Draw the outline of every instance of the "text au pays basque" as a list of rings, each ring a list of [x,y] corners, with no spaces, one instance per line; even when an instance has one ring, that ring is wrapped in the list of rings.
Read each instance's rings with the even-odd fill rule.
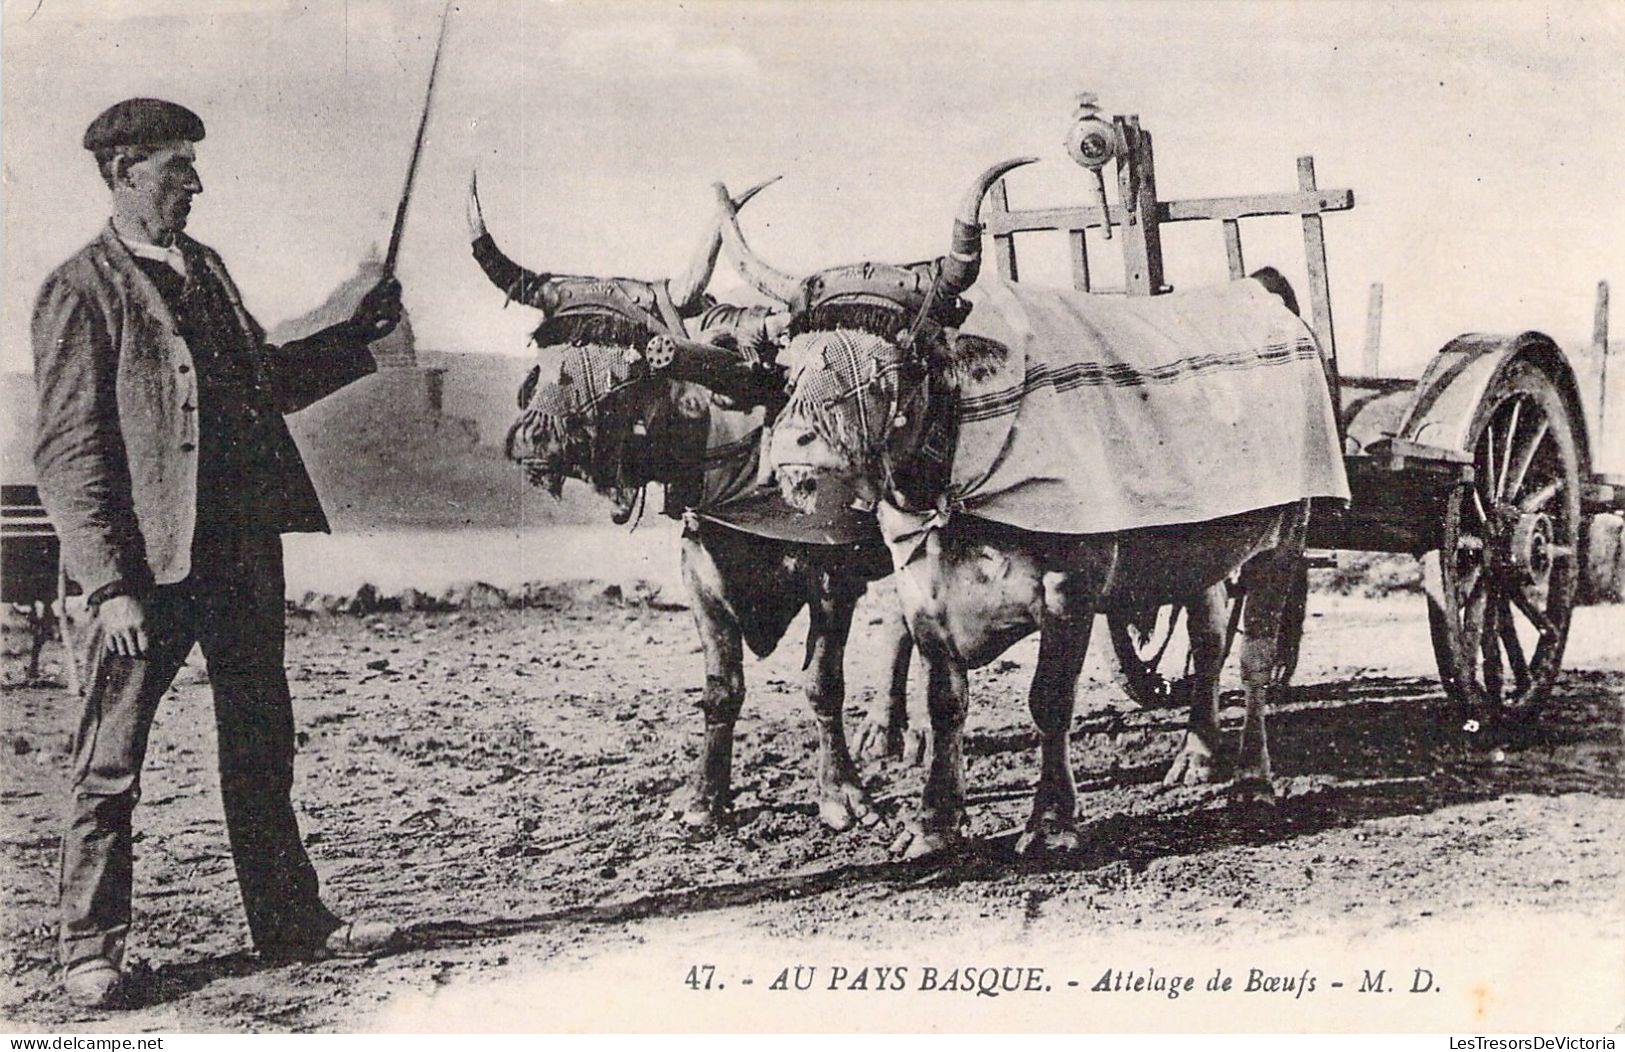
[[[1207,977],[1158,970],[1107,968],[1094,981],[1054,977],[1054,971],[1038,966],[796,965],[783,967],[761,981],[747,975],[731,980],[739,987],[754,987],[772,992],[900,991],[961,993],[984,997],[1052,992],[1056,986],[1095,993],[1160,995],[1169,999],[1196,993],[1257,994],[1298,997],[1328,992],[1421,994],[1443,992],[1431,969],[1410,966],[1391,975],[1387,968],[1362,969],[1358,977],[1330,979],[1307,969],[1290,975],[1255,967],[1231,972],[1220,967]],[[730,982],[712,964],[690,966],[683,984],[693,990],[724,990]]]

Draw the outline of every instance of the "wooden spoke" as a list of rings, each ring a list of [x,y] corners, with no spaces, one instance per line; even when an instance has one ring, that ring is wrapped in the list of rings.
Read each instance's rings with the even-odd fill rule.
[[[1108,614],[1108,630],[1117,659],[1120,682],[1131,700],[1144,707],[1166,706],[1176,701],[1173,670],[1174,660],[1170,660],[1170,671],[1165,673],[1161,666],[1175,638],[1177,625],[1184,610],[1182,606],[1165,606],[1133,618],[1117,614]],[[1148,625],[1141,620],[1147,613],[1153,617]],[[1180,663],[1188,664],[1187,656]]]
[[[1486,617],[1487,595],[1482,580],[1477,580],[1461,603],[1460,628],[1464,650],[1470,655],[1478,651]]]
[[[1514,623],[1509,611],[1503,610],[1499,618],[1501,645],[1514,678],[1514,689],[1517,694],[1526,692],[1531,681],[1529,665]]]
[[[1463,607],[1468,609],[1475,600],[1481,599],[1484,593],[1484,568],[1480,565],[1473,567],[1470,573],[1462,575],[1463,601]]]
[[[1514,469],[1501,493],[1502,499],[1513,500],[1522,486],[1530,466],[1537,452],[1546,439],[1550,426],[1549,421],[1543,418],[1539,422],[1532,437],[1523,447]]]
[[[1564,483],[1555,479],[1545,484],[1520,501],[1518,506],[1524,513],[1534,513],[1544,510],[1554,496],[1561,492]]]
[[[1511,419],[1507,428],[1500,466],[1492,491],[1495,495],[1500,496],[1505,492],[1503,487],[1508,475],[1517,436],[1517,429],[1524,399],[1517,399],[1512,402]]]
[[[1504,609],[1504,602],[1497,596],[1491,596],[1484,606],[1482,626],[1479,635],[1482,663],[1481,669],[1484,692],[1492,702],[1501,700],[1503,693],[1502,667],[1500,657],[1500,637],[1501,615]]]
[[[1184,612],[1183,606],[1174,609],[1171,615],[1168,619],[1167,626],[1162,642],[1148,660],[1148,664],[1155,666],[1159,664],[1173,638],[1180,615]],[[1142,644],[1152,635],[1149,631],[1142,640]]]
[[[1546,612],[1538,607],[1524,589],[1514,589],[1511,593],[1511,601],[1525,615],[1540,634],[1543,640],[1555,637],[1556,630]]]

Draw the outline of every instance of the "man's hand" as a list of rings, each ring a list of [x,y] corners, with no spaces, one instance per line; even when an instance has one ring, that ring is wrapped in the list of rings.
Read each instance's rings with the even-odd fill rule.
[[[147,656],[149,643],[146,612],[140,599],[132,595],[120,595],[106,600],[100,605],[97,615],[104,634],[107,647],[110,651],[123,657],[142,658]]]
[[[470,242],[477,241],[488,233],[483,216],[478,194],[476,173],[471,173],[468,198],[466,206],[466,219]]]
[[[363,339],[369,343],[387,336],[398,324],[402,315],[401,284],[392,276],[387,276],[364,296],[350,319],[350,325],[357,329]]]

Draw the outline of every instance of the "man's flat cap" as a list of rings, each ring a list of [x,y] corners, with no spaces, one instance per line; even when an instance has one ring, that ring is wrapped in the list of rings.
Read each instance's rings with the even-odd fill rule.
[[[88,126],[83,139],[84,148],[93,151],[123,146],[151,144],[181,140],[196,142],[205,137],[204,123],[194,112],[177,104],[153,98],[131,98],[115,104],[104,111]]]

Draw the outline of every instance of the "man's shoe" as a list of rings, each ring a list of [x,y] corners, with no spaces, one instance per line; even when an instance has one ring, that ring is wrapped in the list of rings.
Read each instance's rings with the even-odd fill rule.
[[[63,975],[63,990],[68,999],[77,1006],[85,1008],[106,1008],[117,1004],[121,993],[122,975],[117,966],[105,958],[96,958],[73,965]]]
[[[347,958],[369,958],[379,956],[395,948],[401,933],[399,927],[384,921],[343,922],[325,938],[322,948],[328,956]]]
[[[397,927],[386,922],[372,921],[349,922],[341,921],[323,935],[317,936],[307,941],[259,947],[259,956],[268,962],[317,961],[338,957],[347,958],[368,958],[382,955],[394,947],[400,933]]]

